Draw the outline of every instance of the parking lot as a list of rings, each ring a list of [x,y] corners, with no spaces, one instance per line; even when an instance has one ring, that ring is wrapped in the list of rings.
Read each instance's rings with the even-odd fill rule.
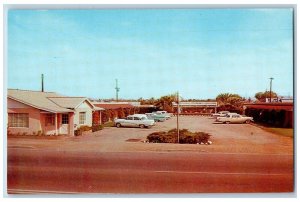
[[[294,183],[293,166],[293,139],[276,135],[265,131],[256,126],[247,124],[215,124],[213,119],[209,117],[191,116],[181,116],[180,121],[180,128],[186,128],[192,131],[203,131],[211,134],[212,145],[198,145],[155,143],[145,143],[147,135],[156,131],[166,131],[176,127],[176,116],[167,121],[158,123],[150,129],[109,127],[97,132],[75,137],[51,137],[47,136],[33,137],[8,137],[8,144],[7,167],[8,193],[210,193],[281,192],[292,192]]]
[[[149,129],[131,128],[124,128],[108,127],[96,132],[76,137],[53,137],[49,138],[39,137],[16,137],[8,138],[8,148],[24,148],[37,149],[42,148],[46,149],[67,150],[77,150],[107,152],[132,152],[153,151],[162,152],[181,151],[204,152],[229,153],[252,153],[275,154],[293,154],[293,138],[279,136],[265,131],[255,125],[247,124],[223,124],[215,123],[213,118],[209,117],[195,116],[179,116],[179,129],[185,128],[193,132],[198,131],[208,132],[211,136],[212,145],[199,145],[152,143],[144,143],[148,134],[157,131],[167,131],[176,127],[176,117],[172,117],[171,119],[164,122],[159,122],[153,127]]]

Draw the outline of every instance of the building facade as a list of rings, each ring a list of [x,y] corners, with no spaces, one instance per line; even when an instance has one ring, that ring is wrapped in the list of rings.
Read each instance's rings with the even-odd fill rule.
[[[102,111],[103,109],[95,107],[86,97],[68,97],[52,92],[31,91],[27,90],[9,89],[7,97],[7,112],[8,119],[7,130],[8,134],[30,134],[59,135],[69,135],[73,136],[76,129],[83,125],[92,126],[93,122],[93,113]]]

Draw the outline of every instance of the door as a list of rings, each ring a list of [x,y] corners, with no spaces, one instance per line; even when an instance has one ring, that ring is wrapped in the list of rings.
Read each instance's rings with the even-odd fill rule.
[[[69,114],[62,114],[61,125],[60,130],[60,134],[68,134],[69,128]]]

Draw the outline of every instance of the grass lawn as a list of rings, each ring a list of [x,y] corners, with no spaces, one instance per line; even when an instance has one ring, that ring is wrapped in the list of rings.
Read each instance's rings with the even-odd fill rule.
[[[276,128],[268,127],[264,127],[263,129],[269,132],[271,132],[278,135],[289,137],[293,138],[293,128]]]

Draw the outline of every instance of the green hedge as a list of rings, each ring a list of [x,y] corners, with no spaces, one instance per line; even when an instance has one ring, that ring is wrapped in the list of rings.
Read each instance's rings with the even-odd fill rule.
[[[95,132],[103,129],[103,125],[93,125],[92,128],[92,132]]]
[[[209,142],[211,135],[207,134],[209,133],[201,132],[194,132],[196,133],[191,132],[186,129],[182,129],[180,130],[179,131],[179,138],[180,144],[201,144],[201,143],[205,144],[209,143]],[[147,140],[152,143],[178,143],[178,140],[177,129],[173,129],[167,132],[154,132],[147,136]]]

